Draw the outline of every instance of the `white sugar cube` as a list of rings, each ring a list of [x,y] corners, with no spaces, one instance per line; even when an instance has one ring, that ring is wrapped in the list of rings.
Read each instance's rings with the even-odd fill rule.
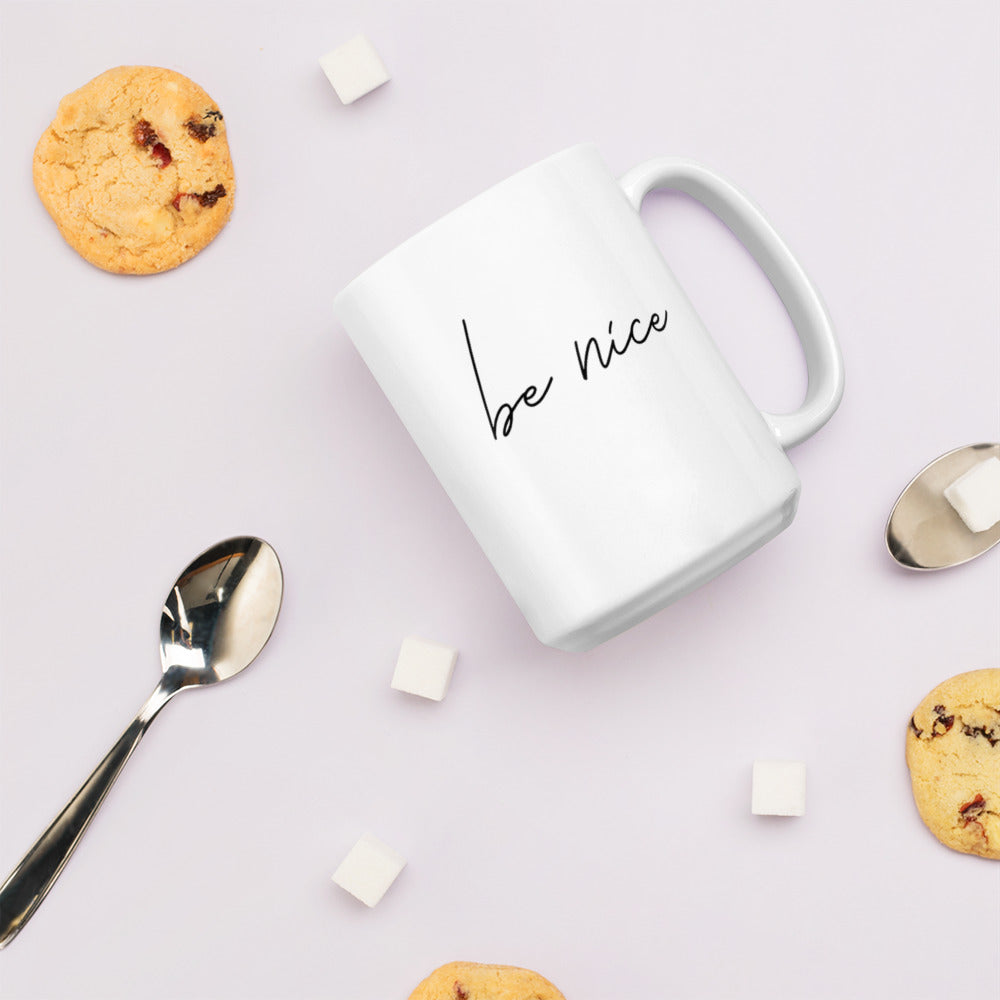
[[[403,640],[390,686],[394,689],[440,702],[447,692],[458,655],[458,650],[442,644],[409,636]]]
[[[971,532],[981,532],[992,528],[1000,519],[1000,458],[990,457],[974,466],[944,490],[944,496],[956,511]]]
[[[320,58],[319,63],[343,104],[349,104],[387,82],[390,78],[386,68],[374,47],[366,36],[358,35]]]
[[[365,834],[355,844],[333,874],[332,880],[369,907],[374,907],[381,899],[405,866],[406,860],[395,851],[369,834]]]
[[[778,760],[757,760],[753,763],[751,812],[756,815],[801,816],[805,813],[806,766],[803,762]]]

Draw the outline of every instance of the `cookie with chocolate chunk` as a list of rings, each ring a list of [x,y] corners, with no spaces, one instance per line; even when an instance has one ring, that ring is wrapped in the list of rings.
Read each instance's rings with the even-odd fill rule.
[[[408,1000],[565,1000],[564,995],[546,979],[533,971],[517,967],[466,962],[452,962],[439,968],[419,984]]]
[[[124,66],[106,71],[60,101],[55,118],[39,140],[34,155],[33,174],[36,191],[67,242],[88,261],[105,270],[123,274],[150,274],[174,268],[202,250],[224,227],[232,210],[235,184],[224,119],[216,104],[200,86],[173,70],[145,66]]]
[[[910,772],[914,798],[923,821],[942,843],[957,851],[1000,860],[1000,669],[984,669],[957,675],[939,685],[921,702],[910,720],[906,743],[906,759]]]

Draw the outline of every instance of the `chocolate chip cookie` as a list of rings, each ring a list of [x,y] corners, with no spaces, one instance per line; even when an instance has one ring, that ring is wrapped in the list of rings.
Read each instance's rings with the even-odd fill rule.
[[[529,970],[511,966],[482,964],[470,962],[453,962],[440,967],[418,985],[408,1000],[565,1000],[564,995],[542,976]]]
[[[150,274],[174,268],[202,250],[224,227],[232,210],[235,187],[224,118],[216,104],[200,86],[173,70],[145,66],[122,66],[103,73],[61,100],[55,118],[40,138],[34,154],[33,173],[36,190],[66,241],[87,260],[104,270],[124,274]]]
[[[910,772],[915,802],[925,824],[943,844],[957,851],[1000,860],[1000,669],[983,669],[957,675],[937,686],[920,704],[910,720],[906,743],[906,759]]]

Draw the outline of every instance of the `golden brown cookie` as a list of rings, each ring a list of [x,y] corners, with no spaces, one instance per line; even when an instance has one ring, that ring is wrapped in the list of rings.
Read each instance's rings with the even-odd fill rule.
[[[36,190],[66,241],[86,259],[104,270],[125,274],[150,274],[176,267],[203,249],[224,227],[232,210],[235,186],[223,115],[207,93],[195,83],[173,70],[143,66],[121,66],[100,75],[61,100],[54,120],[43,134],[34,152],[33,173]]]
[[[957,675],[939,685],[921,702],[910,720],[906,745],[906,759],[910,771],[915,802],[925,824],[943,844],[958,851],[1000,860],[1000,669],[984,669]]]
[[[529,970],[510,966],[485,964],[470,962],[453,962],[440,967],[418,985],[408,1000],[565,1000],[562,993],[543,977]]]

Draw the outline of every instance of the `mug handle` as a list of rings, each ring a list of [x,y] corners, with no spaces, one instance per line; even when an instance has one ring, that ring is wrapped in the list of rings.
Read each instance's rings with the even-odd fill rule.
[[[679,191],[696,199],[722,220],[749,252],[773,285],[792,322],[804,351],[807,373],[807,388],[804,401],[798,409],[788,414],[762,413],[782,448],[787,449],[807,439],[824,425],[839,405],[844,387],[843,362],[829,316],[818,293],[789,249],[762,213],[741,190],[699,164],[676,158],[657,158],[637,165],[618,180],[637,212],[645,196],[654,188],[667,188]]]

